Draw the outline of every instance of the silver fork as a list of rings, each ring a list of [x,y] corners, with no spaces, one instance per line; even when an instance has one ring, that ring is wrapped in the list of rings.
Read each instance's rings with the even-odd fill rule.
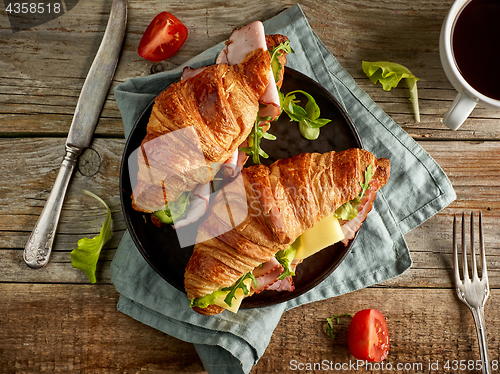
[[[481,211],[479,213],[479,236],[481,263],[482,273],[479,279],[476,258],[476,253],[474,247],[474,214],[471,212],[470,227],[471,265],[472,269],[472,280],[469,275],[465,236],[466,232],[465,225],[465,213],[462,214],[462,248],[463,280],[461,277],[458,260],[457,237],[457,218],[454,214],[453,231],[454,269],[455,285],[459,299],[463,302],[470,308],[475,322],[479,345],[482,364],[482,374],[489,374],[490,372],[484,315],[484,306],[489,294],[489,290],[483,236]]]

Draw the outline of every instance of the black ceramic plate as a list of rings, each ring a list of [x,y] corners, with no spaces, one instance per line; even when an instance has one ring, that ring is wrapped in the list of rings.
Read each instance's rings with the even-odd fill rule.
[[[316,140],[309,141],[302,137],[295,122],[290,122],[287,115],[283,114],[278,121],[273,123],[269,131],[278,139],[273,141],[262,139],[261,147],[269,154],[269,159],[261,159],[263,163],[269,165],[276,160],[290,157],[305,152],[316,152],[323,153],[334,150],[339,151],[350,148],[362,148],[362,144],[356,129],[348,114],[333,96],[319,84],[303,74],[287,67],[281,91],[285,94],[294,90],[302,90],[312,95],[321,109],[321,118],[328,118],[333,120],[322,128],[320,137]],[[154,101],[153,101],[145,110],[136,123],[127,141],[123,156],[120,175],[121,201],[127,227],[139,251],[154,270],[173,286],[184,292],[184,269],[193,251],[193,247],[180,248],[176,233],[170,226],[157,227],[150,221],[150,215],[137,212],[131,208],[131,185],[136,175],[129,175],[129,155],[138,148],[146,133],[146,128]],[[295,291],[291,292],[265,291],[244,299],[241,308],[261,307],[275,304],[295,298],[322,282],[343,260],[350,250],[355,238],[346,247],[341,242],[331,246],[304,260],[297,268],[294,279]],[[304,101],[302,105],[305,105],[306,99],[296,95]]]

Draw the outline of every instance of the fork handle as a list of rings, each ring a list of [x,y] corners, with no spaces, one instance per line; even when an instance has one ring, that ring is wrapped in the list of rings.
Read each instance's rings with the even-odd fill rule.
[[[475,322],[479,345],[480,350],[480,354],[482,362],[482,374],[490,374],[490,364],[489,360],[487,343],[485,326],[484,313],[484,308],[481,306],[477,308],[471,308],[472,314]]]

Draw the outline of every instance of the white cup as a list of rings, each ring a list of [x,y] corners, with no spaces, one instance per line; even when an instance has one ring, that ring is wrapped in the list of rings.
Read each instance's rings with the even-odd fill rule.
[[[446,126],[453,130],[457,130],[468,117],[477,104],[489,108],[496,110],[500,110],[500,101],[491,98],[479,92],[470,85],[462,76],[457,65],[453,54],[452,43],[452,35],[455,21],[462,10],[471,0],[456,0],[449,11],[443,23],[440,36],[439,49],[440,57],[443,68],[448,79],[458,93],[450,107],[444,116],[443,121]]]

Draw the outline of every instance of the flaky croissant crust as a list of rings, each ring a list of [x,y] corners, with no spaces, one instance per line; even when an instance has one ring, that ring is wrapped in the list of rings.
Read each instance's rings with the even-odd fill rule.
[[[134,209],[149,212],[163,208],[167,201],[176,201],[182,192],[193,190],[196,185],[208,183],[213,177],[220,165],[228,159],[248,136],[254,124],[259,108],[259,100],[269,83],[270,63],[270,56],[267,50],[257,49],[247,54],[242,62],[236,65],[218,64],[212,65],[193,77],[176,82],[160,94],[155,101],[147,127],[147,134],[141,145],[138,155],[139,171],[137,177],[138,181],[132,196]],[[197,138],[195,143],[182,146],[177,150],[162,146],[163,141],[161,137],[174,131],[192,127]],[[174,154],[179,161],[171,160],[162,164],[161,157],[151,161],[149,155],[161,153]],[[184,165],[181,159],[190,161],[189,165]]]
[[[185,287],[189,299],[204,296],[222,287],[231,286],[242,276],[261,264],[270,260],[279,250],[286,249],[295,239],[322,219],[332,214],[339,206],[357,197],[361,191],[360,183],[364,182],[366,169],[372,163],[373,176],[370,183],[379,189],[386,184],[390,173],[390,164],[388,159],[376,157],[368,151],[360,149],[351,149],[344,151],[321,154],[315,153],[306,153],[276,162],[269,167],[264,165],[252,166],[242,170],[248,208],[248,215],[240,224],[223,234],[197,244],[186,268],[185,275]],[[200,226],[198,237],[202,237],[218,219],[217,212],[225,202],[218,194],[209,215]],[[203,310],[196,308],[198,312],[205,314],[219,313],[222,309],[216,306],[211,306]],[[226,195],[231,193],[230,188],[226,189]]]

